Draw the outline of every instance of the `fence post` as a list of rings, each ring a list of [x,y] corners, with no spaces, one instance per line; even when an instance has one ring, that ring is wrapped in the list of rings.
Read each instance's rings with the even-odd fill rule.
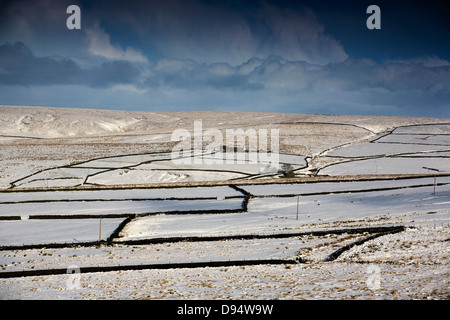
[[[297,211],[296,220],[298,220],[299,206],[299,195],[297,195]]]
[[[101,228],[102,218],[100,217],[99,232],[99,244],[101,241]]]
[[[436,176],[434,176],[434,188],[433,195],[435,195],[436,183]]]

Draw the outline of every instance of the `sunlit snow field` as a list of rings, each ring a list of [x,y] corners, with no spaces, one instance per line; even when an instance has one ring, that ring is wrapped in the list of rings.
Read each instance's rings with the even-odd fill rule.
[[[450,119],[318,116],[256,113],[246,117],[230,114],[201,113],[206,127],[231,127],[280,128],[279,165],[274,166],[246,161],[227,164],[176,164],[171,161],[171,131],[182,125],[189,129],[198,114],[180,113],[125,114],[87,111],[82,115],[66,109],[20,107],[16,110],[2,106],[0,137],[0,299],[296,299],[448,299],[450,219]],[[290,263],[216,267],[127,270],[127,266],[232,261],[254,261],[276,259]],[[77,286],[70,285],[73,274],[33,275],[20,277],[21,272],[73,268],[100,267],[96,272],[78,274]],[[393,226],[406,228],[401,232],[381,234],[375,230]],[[105,266],[123,266],[122,271],[100,271]],[[333,262],[327,260],[330,255],[349,245]],[[369,281],[374,269],[379,283],[374,287]],[[28,115],[27,124],[23,124],[24,114]]]

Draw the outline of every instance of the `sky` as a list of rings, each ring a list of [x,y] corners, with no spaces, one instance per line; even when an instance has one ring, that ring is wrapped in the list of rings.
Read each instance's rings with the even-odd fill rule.
[[[151,111],[225,110],[347,115],[353,114],[364,115],[450,117],[450,25],[448,1],[422,0],[293,1],[181,0],[152,1],[0,0],[0,104]],[[69,29],[66,22],[74,17],[66,10],[71,4],[80,7],[80,29]],[[375,16],[367,10],[370,5],[376,5],[381,9],[378,21],[381,29],[369,29],[366,22]]]

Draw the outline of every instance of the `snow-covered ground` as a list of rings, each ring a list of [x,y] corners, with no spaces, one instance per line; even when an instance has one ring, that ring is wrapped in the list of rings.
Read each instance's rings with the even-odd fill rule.
[[[420,158],[404,157],[402,158],[386,158],[366,159],[340,163],[338,164],[327,167],[320,171],[321,174],[332,175],[342,175],[353,174],[357,175],[372,174],[376,175],[383,174],[406,174],[429,173],[433,172],[423,167],[430,167],[439,170],[439,172],[450,172],[450,159],[448,156],[445,160],[437,158],[430,158],[424,157]]]
[[[430,172],[428,168],[433,168],[432,172],[450,172],[450,163],[448,153],[450,149],[450,124],[442,124],[440,125],[419,125],[397,128],[390,133],[386,134],[367,142],[357,143],[333,149],[324,153],[326,157],[348,158],[340,162],[324,167],[320,170],[320,174],[329,175],[388,174],[417,174]]]
[[[199,212],[207,210],[237,210],[241,208],[242,199],[229,199],[224,201],[212,200],[169,200],[115,201],[109,201],[106,203],[103,201],[73,201],[69,202],[35,203],[0,204],[0,217],[4,215],[9,217],[26,215],[31,216],[57,216],[61,217],[68,216],[90,216],[95,215],[99,216],[106,215],[111,216],[128,214],[126,215],[179,211],[184,211]]]
[[[374,180],[370,181],[366,180],[356,181],[319,182],[315,183],[275,184],[244,185],[240,187],[254,196],[259,196],[296,195],[323,194],[327,193],[348,192],[352,192],[372,190],[397,189],[412,187],[416,187],[428,185],[434,185],[434,177],[424,177],[425,178],[391,179]],[[436,179],[436,184],[450,184],[450,176],[442,176],[437,178]],[[433,187],[428,189],[433,191]]]
[[[0,299],[325,299],[445,299],[449,298],[450,180],[450,120],[446,119],[212,112],[147,113],[73,109],[0,106],[0,188],[14,187],[0,192],[0,246],[16,246],[0,252]],[[177,165],[170,161],[170,152],[176,143],[171,140],[171,133],[178,128],[193,130],[193,121],[199,119],[206,128],[275,128],[280,130],[280,167],[272,168],[246,162],[215,165],[199,163]],[[272,259],[297,259],[303,263],[276,265],[272,264],[198,268],[131,270],[55,275],[1,278],[1,272],[129,265]],[[350,231],[358,228],[404,226],[406,230],[365,241],[372,233]],[[107,240],[127,217],[131,218],[112,242],[89,246],[72,246],[77,243]],[[170,242],[171,237],[212,237],[235,236],[229,240]],[[282,238],[240,239],[236,236],[276,234]],[[353,244],[333,261],[325,261],[331,253]],[[285,178],[277,169],[291,170],[299,180]],[[144,244],[136,240],[166,239],[164,243]],[[430,175],[399,180],[401,174]],[[60,248],[44,248],[49,244],[71,244]],[[37,245],[34,249],[20,249],[21,245]],[[244,193],[252,196],[244,202]],[[320,177],[308,177],[317,172]],[[320,235],[308,232],[323,231]]]
[[[98,239],[106,240],[124,219],[112,218],[102,218],[100,223],[100,219],[81,219],[59,220],[30,220],[26,219],[18,221],[0,221],[0,242],[2,246],[15,246],[39,244],[62,243],[69,243],[92,242],[100,240]]]
[[[274,166],[260,162],[252,161],[247,153],[237,152],[232,154],[235,161],[229,161],[226,153],[219,154],[219,158],[209,153],[201,156],[173,158],[187,161],[182,163],[175,163],[172,158],[171,153],[142,154],[112,157],[102,158],[71,165],[65,165],[43,170],[17,180],[13,182],[13,187],[44,187],[67,186],[76,186],[85,184],[104,185],[145,184],[164,182],[197,181],[213,181],[237,179],[276,173],[284,166],[289,166],[290,170],[296,170],[306,166],[305,157],[296,155],[277,154],[279,162]]]
[[[249,203],[249,209],[247,213],[214,214],[201,215],[187,214],[182,216],[168,215],[149,216],[135,219],[127,225],[121,233],[123,240],[158,237],[251,234],[264,234],[310,230],[350,225],[359,227],[378,224],[395,223],[411,224],[415,225],[422,224],[432,225],[433,223],[444,224],[449,222],[450,204],[450,184],[439,188],[437,193],[433,195],[429,187],[380,192],[322,195],[301,197],[299,204],[299,214],[297,220],[297,197],[269,198],[252,199]]]
[[[210,299],[422,299],[448,299],[449,293],[448,244],[449,228],[437,227],[433,228],[420,228],[370,241],[342,255],[337,261],[288,265],[239,266],[208,268],[124,271],[0,279],[1,289],[0,297],[4,299]],[[110,263],[115,260],[127,263],[131,256],[140,262],[147,258],[150,250],[154,255],[151,261],[160,261],[155,256],[159,254],[171,257],[176,253],[176,260],[195,259],[196,255],[206,254],[205,258],[216,257],[238,257],[240,252],[247,257],[269,255],[274,251],[284,252],[284,256],[289,256],[302,247],[302,241],[295,242],[284,239],[261,245],[249,242],[243,243],[212,243],[205,246],[163,246],[123,248],[100,248],[94,251],[61,251],[47,250],[20,252],[10,252],[3,258],[6,264],[13,264],[15,268],[41,266],[53,260],[72,265],[82,265],[84,259],[92,259],[92,263]],[[320,250],[327,241],[313,241],[309,240],[311,251]],[[362,264],[355,254],[366,260]],[[220,252],[220,256],[214,256],[213,252]],[[248,250],[240,251],[248,246]],[[435,239],[432,244],[429,239]]]
[[[212,187],[158,188],[133,188],[117,189],[71,190],[67,191],[59,190],[51,192],[40,191],[8,192],[0,192],[0,203],[15,203],[36,201],[43,200],[47,201],[92,200],[127,200],[184,199],[188,198],[193,199],[213,199],[218,197],[227,198],[242,196],[242,194],[234,189],[227,186],[210,186]]]

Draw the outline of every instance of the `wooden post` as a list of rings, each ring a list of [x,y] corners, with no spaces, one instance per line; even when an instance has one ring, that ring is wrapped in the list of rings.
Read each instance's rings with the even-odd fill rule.
[[[436,183],[436,176],[434,176],[434,188],[433,195],[435,195]]]
[[[298,220],[299,206],[299,195],[297,195],[297,211],[296,220]]]
[[[438,169],[426,167],[422,167],[423,169],[427,169],[429,174],[430,170],[438,172],[440,172],[440,170]],[[434,195],[435,195],[436,183],[436,176],[434,176],[433,194]]]
[[[101,228],[102,218],[100,217],[99,232],[99,242],[101,242]]]

